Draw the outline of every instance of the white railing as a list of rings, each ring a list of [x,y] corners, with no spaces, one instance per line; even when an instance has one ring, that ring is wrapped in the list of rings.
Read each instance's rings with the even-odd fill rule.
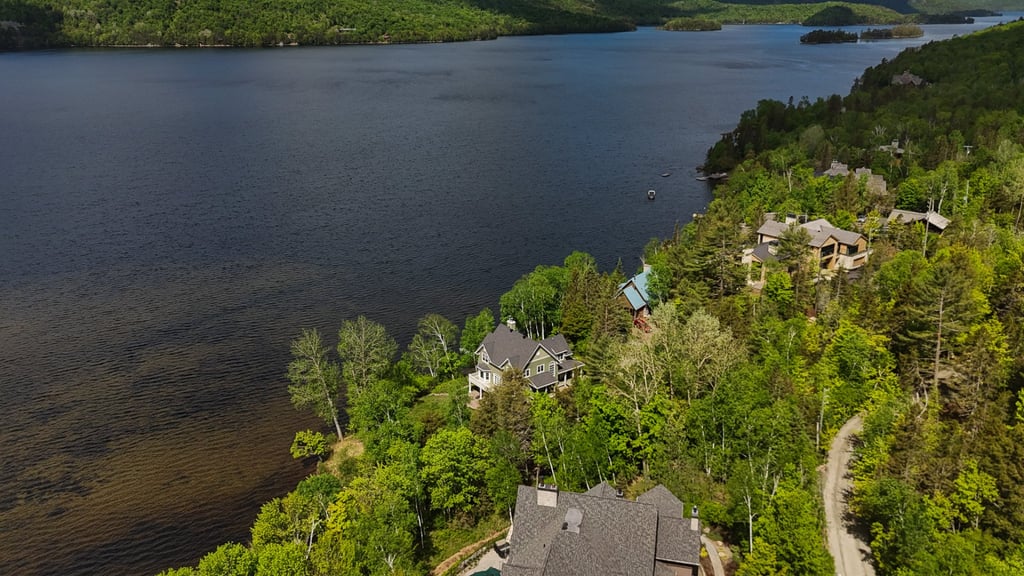
[[[487,391],[496,383],[491,380],[486,380],[480,376],[479,372],[472,372],[468,377],[470,385],[479,388],[480,390]]]

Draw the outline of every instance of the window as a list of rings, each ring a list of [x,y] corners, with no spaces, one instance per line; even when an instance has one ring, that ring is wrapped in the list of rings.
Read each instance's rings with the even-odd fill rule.
[[[556,364],[555,362],[551,362],[550,365],[550,371],[553,373],[557,372],[556,371]]]
[[[487,350],[484,350],[481,355],[483,362],[488,362],[489,364],[490,360],[489,357],[486,351]]]
[[[536,368],[536,371],[538,374],[543,372],[545,371],[545,367],[543,364],[539,364]]]
[[[480,374],[483,380],[486,381],[490,381],[490,373],[485,371],[481,371]]]

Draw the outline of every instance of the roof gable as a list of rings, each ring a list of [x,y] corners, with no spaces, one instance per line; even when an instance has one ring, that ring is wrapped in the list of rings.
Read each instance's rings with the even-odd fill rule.
[[[510,367],[524,369],[534,361],[541,350],[553,360],[558,360],[559,354],[571,355],[571,350],[565,338],[560,334],[552,336],[540,342],[536,342],[513,330],[506,325],[502,324],[485,337],[477,351],[477,355],[482,351],[486,352],[489,359],[489,363],[500,368]]]
[[[648,285],[650,274],[650,269],[646,269],[619,285],[618,293],[626,296],[631,306],[635,309],[639,309],[649,304],[650,300],[648,289]]]
[[[636,501],[640,503],[649,504],[654,506],[659,510],[659,516],[679,518],[683,517],[683,503],[663,485],[659,484],[638,497]]]

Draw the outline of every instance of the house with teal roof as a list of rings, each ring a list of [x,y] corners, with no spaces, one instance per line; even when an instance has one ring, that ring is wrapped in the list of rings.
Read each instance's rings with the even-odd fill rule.
[[[617,297],[631,312],[634,324],[646,323],[646,319],[650,316],[651,308],[651,298],[648,291],[648,284],[651,271],[650,265],[644,264],[642,271],[620,285],[618,289]]]

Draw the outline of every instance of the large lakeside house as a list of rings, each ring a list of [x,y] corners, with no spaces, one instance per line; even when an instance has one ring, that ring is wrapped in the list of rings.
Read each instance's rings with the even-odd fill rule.
[[[542,485],[537,487],[519,486],[514,517],[507,544],[500,547],[509,554],[501,570],[502,576],[572,576],[595,575],[650,576],[696,576],[700,570],[700,524],[695,506],[689,518],[684,518],[682,501],[660,484],[631,501],[605,481],[584,493],[560,492],[556,486]]]
[[[519,369],[528,381],[532,391],[551,391],[556,388],[570,385],[584,364],[573,359],[570,345],[560,333],[538,342],[528,338],[515,330],[515,320],[509,319],[508,324],[499,324],[482,342],[475,352],[476,368],[468,375],[469,392],[472,397],[478,398],[501,382],[501,374],[508,369]]]
[[[800,223],[795,216],[788,216],[781,222],[774,219],[769,215],[765,216],[769,216],[757,231],[757,244],[754,248],[744,250],[742,261],[750,271],[748,283],[756,287],[762,286],[766,278],[766,270],[764,264],[776,258],[776,251],[780,238],[793,225],[806,230],[810,238],[807,245],[810,249],[810,258],[820,273],[828,273],[841,269],[850,271],[858,269],[866,264],[869,254],[865,237],[859,233],[836,228],[828,220],[818,219]]]

